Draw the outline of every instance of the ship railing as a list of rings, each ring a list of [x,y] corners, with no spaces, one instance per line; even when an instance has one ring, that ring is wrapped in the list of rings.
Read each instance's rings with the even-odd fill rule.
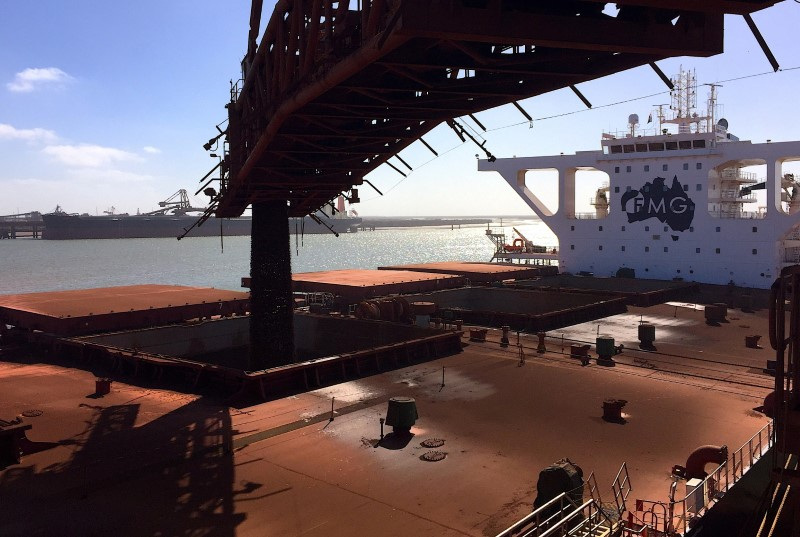
[[[722,170],[719,175],[724,180],[732,180],[743,183],[750,183],[750,184],[758,182],[758,177],[756,173],[750,172],[744,172],[737,168],[729,168]]]
[[[724,202],[726,201],[733,202],[743,202],[747,203],[756,202],[757,198],[755,194],[746,194],[742,195],[740,189],[724,189],[726,190],[721,190],[719,199]]]
[[[670,502],[664,502],[644,500],[636,500],[634,511],[628,514],[628,525],[633,527],[646,526],[654,531],[672,535],[683,535],[690,530],[694,521],[705,514],[733,485],[737,483],[756,462],[767,453],[774,443],[774,423],[770,421],[714,470],[682,499]],[[673,488],[678,484],[674,481]]]
[[[722,209],[710,214],[714,217],[728,219],[762,219],[766,218],[766,212],[758,211],[739,211],[737,207],[732,209]]]
[[[783,262],[787,264],[800,264],[800,252],[796,247],[791,249],[787,249],[784,254]]]
[[[574,219],[582,220],[593,219],[602,219],[608,217],[606,216],[598,217],[596,212],[583,212],[577,213],[567,214],[567,218]]]
[[[547,537],[572,535],[595,536],[599,537],[607,534],[617,526],[606,513],[598,502],[592,498],[580,504],[569,497],[570,492],[563,492],[533,511],[496,536],[497,537]]]

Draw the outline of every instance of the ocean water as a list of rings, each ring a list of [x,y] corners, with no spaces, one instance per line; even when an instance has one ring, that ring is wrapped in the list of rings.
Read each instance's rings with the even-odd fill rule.
[[[200,286],[240,290],[241,277],[249,275],[250,237],[225,237],[221,248],[219,237],[194,237],[178,241],[172,238],[144,239],[47,241],[28,239],[0,240],[0,294],[10,294],[152,283],[157,284]],[[447,227],[425,227],[384,229],[339,235],[307,235],[301,238],[292,236],[292,269],[294,273],[354,268],[374,269],[379,266],[442,261],[490,261],[494,244],[485,236],[486,226],[465,226],[459,229]],[[547,246],[556,246],[556,238],[540,220],[503,221],[503,228],[493,223],[494,230],[503,229],[511,242],[511,226],[516,226],[530,241]]]

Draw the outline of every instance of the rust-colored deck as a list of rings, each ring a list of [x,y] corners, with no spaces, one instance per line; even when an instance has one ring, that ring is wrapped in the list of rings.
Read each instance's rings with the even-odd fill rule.
[[[753,410],[771,389],[732,383],[732,379],[769,387],[772,378],[737,368],[733,379],[721,362],[761,365],[774,352],[744,347],[743,333],[767,334],[767,314],[728,310],[730,322],[710,327],[701,309],[665,305],[635,310],[604,322],[602,330],[612,332],[625,347],[614,368],[581,364],[560,346],[560,333],[553,333],[544,354],[536,353],[537,337],[522,335],[526,361],[520,366],[517,346],[501,347],[498,330],[491,330],[486,343],[467,342],[463,352],[331,386],[237,410],[210,398],[167,389],[161,384],[132,385],[130,377],[115,377],[110,393],[95,401],[85,397],[95,390],[95,373],[80,368],[49,364],[39,351],[21,363],[0,361],[0,420],[34,409],[43,413],[23,421],[34,426],[26,435],[39,451],[25,453],[20,464],[0,471],[0,496],[9,515],[0,519],[1,535],[110,535],[121,536],[202,534],[226,537],[277,536],[346,537],[376,534],[385,537],[479,537],[495,535],[531,510],[539,471],[565,456],[594,473],[604,500],[611,498],[611,483],[623,460],[628,465],[634,489],[627,502],[631,509],[637,499],[668,499],[671,466],[684,463],[689,453],[703,444],[727,444],[732,453],[770,420]],[[389,397],[414,397],[420,414],[406,441],[394,434],[378,444]],[[642,316],[657,326],[657,353],[637,350],[637,326]],[[625,398],[625,423],[608,423],[601,418],[605,398]],[[422,460],[427,439],[443,439],[446,458],[436,463]],[[594,342],[597,322],[579,326],[566,336]],[[148,513],[131,524],[131,512]],[[686,491],[682,482],[675,496],[680,500]],[[380,357],[391,366],[393,356]]]
[[[9,295],[0,295],[0,321],[27,330],[37,330],[62,336],[87,334],[102,331],[149,327],[216,315],[245,314],[250,296],[246,293],[209,288],[161,285],[138,285],[130,286]]]
[[[458,275],[468,278],[471,283],[485,283],[513,279],[527,279],[545,275],[551,275],[557,273],[557,267],[543,266],[516,265],[492,263],[462,262],[437,262],[431,263],[378,267],[379,270],[395,270]]]
[[[465,278],[457,275],[399,270],[382,270],[349,269],[293,274],[293,290],[299,292],[326,292],[338,295],[345,301],[356,302],[370,298],[398,294],[416,293],[461,287],[466,284]],[[250,287],[250,278],[246,277],[242,279],[242,287]]]

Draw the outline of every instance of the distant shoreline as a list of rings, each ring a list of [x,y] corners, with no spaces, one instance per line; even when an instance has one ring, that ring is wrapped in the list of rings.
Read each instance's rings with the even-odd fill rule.
[[[492,222],[492,218],[466,218],[462,219],[454,218],[401,218],[381,217],[377,218],[371,217],[363,217],[359,228],[378,228],[401,227],[423,227],[446,226],[479,225],[485,225]]]
[[[362,222],[359,228],[421,227],[452,226],[485,225],[490,224],[499,224],[503,219],[512,221],[519,220],[528,220],[539,219],[534,215],[529,215],[519,216],[515,215],[509,216],[504,215],[496,217],[483,216],[479,217],[439,217],[435,216],[425,217],[398,217],[376,216],[361,216]]]

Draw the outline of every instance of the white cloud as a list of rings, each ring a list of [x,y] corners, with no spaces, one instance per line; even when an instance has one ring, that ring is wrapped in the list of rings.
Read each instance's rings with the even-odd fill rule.
[[[155,147],[151,146],[145,146],[143,149],[144,152],[151,154],[160,154],[161,150]]]
[[[133,153],[114,148],[85,144],[80,145],[57,145],[45,147],[42,151],[46,154],[55,158],[67,166],[86,168],[96,168],[113,164],[112,163],[134,161],[139,160],[139,157]]]
[[[68,170],[66,175],[70,177],[69,184],[96,189],[105,186],[114,186],[114,188],[118,188],[120,184],[152,183],[156,181],[157,177],[147,174],[142,174],[107,168],[85,168]]]
[[[0,140],[22,140],[28,142],[53,142],[57,138],[54,132],[49,130],[40,128],[26,129],[17,129],[11,125],[0,123]]]
[[[45,85],[60,84],[70,81],[72,77],[62,70],[54,67],[46,68],[29,68],[17,73],[13,81],[6,84],[9,91],[22,93],[31,92]]]

